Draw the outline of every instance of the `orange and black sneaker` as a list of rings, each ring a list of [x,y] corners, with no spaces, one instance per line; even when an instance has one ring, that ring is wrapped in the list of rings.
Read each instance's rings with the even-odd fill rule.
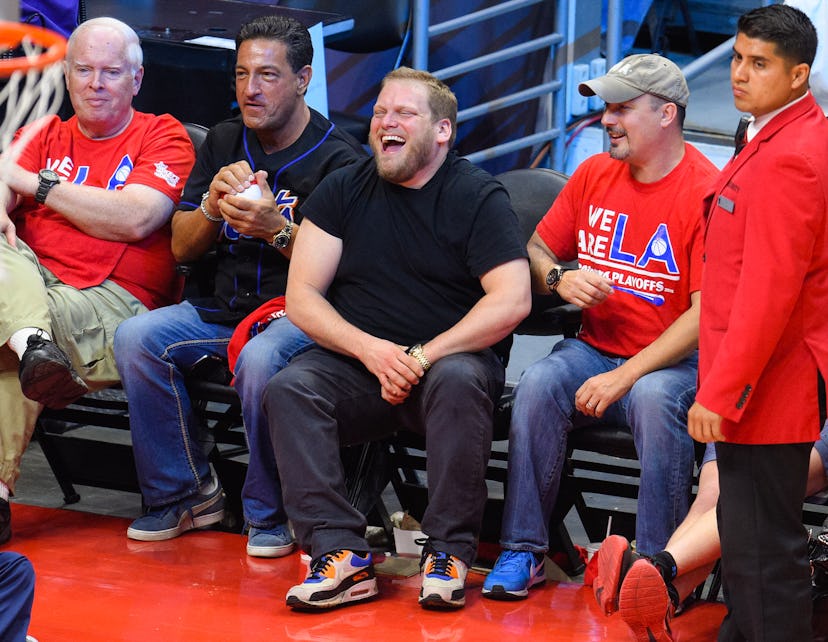
[[[667,586],[659,570],[648,559],[639,559],[632,564],[624,579],[619,592],[619,614],[635,635],[638,642],[669,642],[673,640],[670,630],[669,622],[674,610],[674,606],[669,594]]]
[[[424,553],[421,563],[422,583],[419,599],[419,604],[425,608],[445,610],[450,609],[457,609],[463,607],[465,603],[465,595],[464,586],[468,569],[465,563],[458,558],[447,553],[430,550]]]
[[[286,605],[298,610],[312,610],[327,609],[368,599],[376,595],[378,591],[370,552],[361,552],[346,550],[335,550],[321,556],[311,562],[309,573],[303,583],[293,587],[287,592]]]

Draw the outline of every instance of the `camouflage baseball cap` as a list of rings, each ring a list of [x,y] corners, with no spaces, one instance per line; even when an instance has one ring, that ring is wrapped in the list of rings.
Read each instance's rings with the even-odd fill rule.
[[[689,97],[689,89],[682,73],[676,64],[668,59],[656,54],[636,54],[627,57],[615,65],[603,76],[580,83],[578,88],[581,95],[588,96],[598,95],[605,103],[622,103],[636,98],[647,93],[686,108]]]

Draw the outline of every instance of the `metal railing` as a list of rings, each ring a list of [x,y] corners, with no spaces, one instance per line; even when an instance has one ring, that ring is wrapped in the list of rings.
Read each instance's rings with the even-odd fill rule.
[[[429,69],[429,39],[549,0],[509,0],[472,13],[436,24],[430,24],[430,0],[415,0],[413,8],[412,37],[412,64],[415,68],[427,70],[444,81],[464,74],[541,50],[548,49],[554,66],[554,78],[505,96],[466,108],[458,112],[458,124],[518,104],[538,99],[547,101],[542,113],[546,114],[545,122],[532,134],[468,154],[466,158],[475,163],[495,158],[524,148],[550,143],[550,163],[556,169],[562,169],[564,163],[566,116],[566,66],[555,55],[556,51],[567,43],[566,28],[568,22],[569,2],[565,0],[556,2],[553,32],[502,50],[485,54],[441,69]]]
[[[528,147],[550,143],[549,163],[551,167],[563,171],[565,163],[565,133],[568,116],[566,99],[568,73],[571,61],[555,56],[557,52],[574,41],[571,25],[576,3],[565,0],[556,2],[553,32],[509,48],[487,54],[440,69],[429,69],[429,42],[432,38],[548,0],[508,0],[482,10],[436,24],[430,24],[430,0],[415,0],[413,6],[412,37],[412,65],[417,68],[428,70],[440,79],[447,80],[506,60],[515,59],[548,47],[553,65],[553,78],[517,92],[465,108],[458,113],[458,123],[480,117],[510,106],[538,99],[547,102],[539,111],[546,117],[533,134],[468,154],[467,158],[473,162],[488,160]],[[607,0],[606,65],[608,69],[622,58],[621,35],[623,19],[623,0]],[[682,69],[688,79],[702,73],[731,52],[733,38],[693,61]],[[774,0],[759,0],[758,5],[766,6]]]

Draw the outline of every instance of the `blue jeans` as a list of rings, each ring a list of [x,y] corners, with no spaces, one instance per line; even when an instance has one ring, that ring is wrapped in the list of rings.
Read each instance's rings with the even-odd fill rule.
[[[517,385],[509,438],[508,482],[501,538],[502,545],[507,549],[543,552],[548,551],[548,525],[558,494],[565,459],[568,433],[574,429],[587,429],[598,422],[613,423],[630,427],[641,466],[636,525],[637,550],[644,554],[653,554],[663,549],[672,533],[688,512],[694,460],[694,444],[687,432],[687,412],[695,397],[697,369],[697,352],[671,367],[647,374],[636,382],[629,392],[607,409],[602,420],[585,416],[575,410],[575,392],[589,377],[618,368],[626,359],[606,357],[579,339],[564,339],[556,345],[548,356],[527,368]]]
[[[25,642],[27,631],[29,626],[35,587],[35,574],[31,563],[26,557],[16,552],[2,551],[0,555],[0,605],[0,640],[11,642]]]
[[[196,493],[211,474],[207,456],[211,443],[205,444],[185,386],[185,375],[196,362],[208,355],[225,358],[228,343],[234,328],[202,321],[194,307],[187,301],[130,318],[120,324],[115,336],[115,354],[122,382],[128,397],[133,448],[139,482],[146,504],[153,507],[170,504]],[[258,528],[271,528],[286,521],[277,471],[270,441],[268,425],[262,411],[261,398],[266,382],[294,356],[313,343],[284,316],[272,322],[265,331],[251,339],[243,348],[238,358],[236,387],[242,400],[242,411],[250,452],[250,461],[242,496],[245,520]]]
[[[815,443],[814,446],[820,456],[827,476],[828,476],[828,420],[826,420],[821,430],[819,438]]]
[[[244,517],[248,524],[258,528],[270,529],[287,521],[282,500],[282,492],[267,417],[264,410],[263,399],[266,384],[273,376],[287,366],[291,359],[314,345],[311,339],[284,316],[271,322],[264,331],[251,339],[240,352],[235,369],[236,373],[234,385],[240,397],[243,417],[249,449],[249,462],[242,493]]]

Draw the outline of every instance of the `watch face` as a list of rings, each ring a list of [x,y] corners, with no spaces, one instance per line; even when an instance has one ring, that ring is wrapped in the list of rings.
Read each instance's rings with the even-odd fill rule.
[[[59,175],[51,169],[41,169],[39,172],[39,177],[48,182],[59,182]]]
[[[271,245],[278,249],[285,249],[290,243],[293,230],[293,224],[289,219],[282,230],[274,236]]]
[[[50,169],[45,168],[38,171],[38,186],[34,195],[35,201],[42,204],[45,203],[47,196],[51,189],[60,182],[60,178],[57,173]]]
[[[553,268],[546,274],[546,283],[548,287],[552,287],[558,283],[560,279],[562,271],[558,268]]]

